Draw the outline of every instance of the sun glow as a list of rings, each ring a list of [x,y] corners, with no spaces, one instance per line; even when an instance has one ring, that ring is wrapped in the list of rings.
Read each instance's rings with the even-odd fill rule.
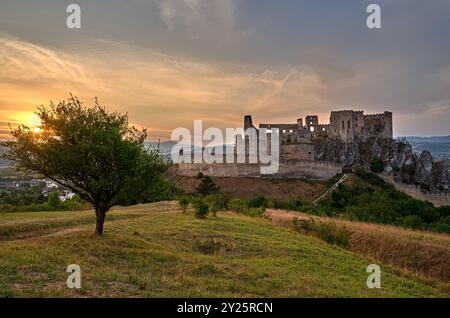
[[[31,131],[36,134],[41,132],[42,131],[41,126],[41,121],[39,117],[35,114],[32,114],[23,124],[29,127],[30,127]]]
[[[41,132],[41,128],[37,127],[33,127],[31,130],[34,132],[32,133],[36,133],[36,134]]]

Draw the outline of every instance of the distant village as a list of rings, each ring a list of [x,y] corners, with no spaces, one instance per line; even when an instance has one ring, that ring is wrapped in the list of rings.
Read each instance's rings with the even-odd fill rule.
[[[49,193],[56,191],[60,192],[58,197],[60,201],[65,201],[73,198],[75,195],[74,193],[68,190],[63,190],[55,183],[51,181],[45,179],[31,178],[24,178],[8,176],[9,177],[0,177],[0,189],[7,190],[18,191],[27,189],[32,188],[38,188],[41,193],[44,197],[48,197]]]

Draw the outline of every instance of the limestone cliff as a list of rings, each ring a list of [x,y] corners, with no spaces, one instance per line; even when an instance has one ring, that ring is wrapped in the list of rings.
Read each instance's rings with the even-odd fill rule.
[[[411,145],[404,141],[399,141],[387,138],[371,138],[364,140],[356,140],[350,143],[345,143],[337,139],[313,139],[315,160],[336,162],[349,167],[353,167],[361,165],[369,168],[371,159],[378,156],[384,162],[386,174],[391,174],[400,181],[411,184],[418,184],[427,189],[448,189],[450,183],[448,171],[448,167],[441,161],[434,161],[429,151],[424,151],[419,155],[415,154],[412,149]]]

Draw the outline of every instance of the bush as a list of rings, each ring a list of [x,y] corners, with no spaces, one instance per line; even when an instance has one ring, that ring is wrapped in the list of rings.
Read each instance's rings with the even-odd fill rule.
[[[267,207],[268,203],[268,201],[266,197],[262,195],[258,195],[258,196],[253,199],[252,199],[248,202],[248,206],[251,207]]]
[[[384,164],[381,158],[377,157],[374,157],[370,162],[370,170],[375,173],[380,173],[384,171]]]
[[[395,189],[393,185],[384,181],[381,177],[372,172],[368,171],[361,167],[356,168],[356,175],[350,184],[341,184],[336,191],[332,192],[331,196],[322,200],[316,205],[302,198],[297,198],[288,202],[282,208],[303,212],[315,215],[325,215],[330,216],[343,215],[346,219],[360,221],[396,225],[416,229],[426,229],[439,232],[450,233],[450,206],[435,207],[429,202],[416,199],[406,194]],[[333,183],[340,177],[337,175],[329,181]],[[282,203],[275,201],[270,205],[284,205]]]
[[[226,195],[222,194],[212,194],[205,197],[205,200],[209,206],[210,211],[215,217],[217,213],[218,212],[227,210],[229,198]]]
[[[450,216],[444,216],[446,217],[441,217],[438,221],[431,224],[428,227],[429,230],[443,233],[447,233],[450,234]]]
[[[450,205],[446,205],[448,206],[441,206],[436,208],[437,213],[443,217],[450,217]]]
[[[271,200],[268,200],[267,204],[267,208],[272,209],[276,209],[278,204],[277,205],[277,201],[273,199],[269,199]]]
[[[305,220],[301,220],[297,218],[293,218],[293,226],[294,230],[304,233],[313,235],[321,239],[330,244],[336,245],[345,248],[350,248],[351,240],[351,232],[344,226],[337,226],[336,223],[329,223],[317,222],[312,218]]]
[[[229,202],[228,206],[229,210],[233,211],[253,217],[262,216],[265,212],[266,208],[264,207],[250,207],[249,205],[249,201],[237,199],[233,199]]]
[[[320,205],[315,205],[311,202],[299,197],[288,202],[288,209],[296,211],[301,212],[307,213],[315,215],[319,215],[323,216],[328,215],[325,209]]]
[[[51,208],[56,210],[60,204],[59,193],[56,191],[51,191],[48,196],[47,203],[50,207]]]
[[[409,216],[400,217],[398,220],[398,225],[403,227],[415,229],[420,229],[423,227],[423,223],[421,219],[421,218],[416,215],[407,215]]]
[[[201,195],[205,195],[213,194],[219,192],[220,189],[215,183],[210,176],[202,176],[200,184],[197,186],[196,191]]]
[[[213,255],[222,254],[234,251],[235,247],[232,243],[228,243],[218,239],[214,238],[210,239],[202,240],[196,242],[195,245],[197,249],[201,252],[205,254]]]
[[[205,199],[200,197],[193,200],[192,204],[195,210],[195,218],[199,219],[203,219],[206,218],[209,211],[209,206],[205,200]]]
[[[242,213],[249,208],[246,201],[245,200],[237,199],[231,199],[228,205],[228,209],[235,212]]]
[[[189,205],[191,202],[192,198],[190,196],[186,195],[182,195],[178,197],[178,204],[183,213],[186,213],[187,210]]]

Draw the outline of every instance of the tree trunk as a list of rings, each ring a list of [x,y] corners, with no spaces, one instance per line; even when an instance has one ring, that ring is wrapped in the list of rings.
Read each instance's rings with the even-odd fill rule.
[[[96,224],[95,235],[103,235],[103,229],[106,212],[106,210],[102,208],[98,207],[95,208],[96,218]]]

